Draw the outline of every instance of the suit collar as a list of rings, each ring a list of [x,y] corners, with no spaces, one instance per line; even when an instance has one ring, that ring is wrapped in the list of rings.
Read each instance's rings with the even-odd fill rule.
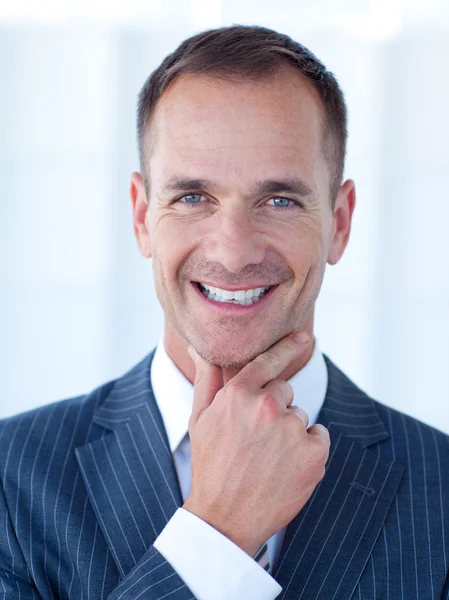
[[[324,357],[328,371],[328,386],[324,403],[317,421],[327,427],[337,428],[347,438],[355,440],[364,448],[368,447],[388,438],[389,434],[379,414],[375,401],[355,385],[325,354]]]
[[[152,350],[146,357],[120,378],[115,381],[110,392],[106,397],[103,402],[94,415],[94,422],[109,430],[113,431],[130,421],[136,416],[137,412],[141,412],[144,406],[148,405],[160,427],[161,431],[164,430],[160,415],[154,397],[150,379],[150,367],[156,350]]]

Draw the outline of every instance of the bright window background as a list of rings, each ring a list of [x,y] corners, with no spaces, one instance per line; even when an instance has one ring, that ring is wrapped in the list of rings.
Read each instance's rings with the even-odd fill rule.
[[[341,262],[327,270],[316,313],[316,333],[322,349],[362,388],[383,402],[449,432],[449,150],[449,3],[445,0],[324,0],[308,1],[212,0],[0,0],[0,351],[1,377],[0,418],[88,390],[123,373],[152,349],[162,329],[162,313],[153,290],[151,264],[139,255],[133,238],[128,190],[130,172],[138,168],[135,138],[136,95],[147,76],[182,39],[206,27],[239,23],[266,25],[288,33],[313,50],[336,75],[345,91],[349,107],[350,129],[346,175],[356,180],[358,198],[350,243]]]

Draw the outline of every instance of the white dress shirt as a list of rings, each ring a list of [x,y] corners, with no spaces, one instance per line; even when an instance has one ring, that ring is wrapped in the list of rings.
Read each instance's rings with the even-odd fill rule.
[[[282,590],[281,586],[255,561],[243,550],[214,528],[189,511],[179,508],[153,544],[180,576],[198,600],[274,600]],[[167,355],[162,334],[151,365],[151,384],[166,430],[184,502],[191,490],[191,457],[188,425],[193,403],[193,386]],[[294,391],[293,405],[298,405],[309,415],[309,426],[315,423],[324,400],[328,382],[328,374],[324,359],[315,337],[313,354],[306,365],[288,380]],[[276,564],[285,534],[285,527],[267,541],[270,563],[272,567]]]

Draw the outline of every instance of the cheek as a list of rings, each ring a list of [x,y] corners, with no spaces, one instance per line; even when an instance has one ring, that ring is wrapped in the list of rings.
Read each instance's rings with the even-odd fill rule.
[[[282,249],[282,253],[285,258],[293,270],[298,274],[306,275],[310,269],[314,269],[323,261],[324,247],[324,242],[322,230],[318,223],[310,222],[303,222],[287,235],[284,235],[280,241],[278,247]]]
[[[191,252],[191,243],[187,228],[181,226],[178,220],[163,219],[156,223],[152,233],[153,245],[153,267],[155,278],[157,277],[164,287],[170,286],[170,281],[177,281],[180,268]]]

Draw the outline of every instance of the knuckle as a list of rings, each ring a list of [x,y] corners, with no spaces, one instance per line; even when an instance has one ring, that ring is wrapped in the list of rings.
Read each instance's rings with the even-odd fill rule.
[[[321,443],[317,445],[316,454],[317,461],[324,466],[327,461],[329,454],[329,447],[322,443]]]
[[[310,460],[305,468],[305,475],[306,479],[315,483],[316,484],[324,478],[326,471],[325,465],[322,461],[318,461],[315,459]]]
[[[275,420],[279,414],[279,404],[276,398],[273,393],[269,392],[263,392],[259,397],[259,411],[260,415],[264,420],[271,421]]]
[[[255,358],[254,361],[255,362],[263,367],[278,367],[280,363],[280,360],[277,354],[271,350],[267,350]]]
[[[274,402],[277,406],[277,401],[275,397],[274,393],[273,393],[269,391],[263,391],[260,396],[260,401],[261,405],[270,405]]]
[[[288,411],[287,416],[287,426],[291,428],[293,432],[297,435],[297,432],[301,432],[305,429],[304,426],[303,419],[298,410],[298,406],[291,406],[286,410]],[[296,418],[291,418],[290,415],[295,415]]]
[[[294,396],[294,391],[292,385],[287,381],[279,379],[280,380],[275,380],[279,382],[279,386],[282,392],[292,397]]]
[[[294,419],[290,419],[292,426],[297,427],[299,426],[301,430],[306,430],[308,422],[308,417],[307,413],[298,406],[295,405],[288,407],[288,412],[295,415],[299,418]]]
[[[316,429],[318,429],[322,434],[323,438],[330,440],[330,435],[328,429],[323,425],[319,423],[316,423]]]
[[[326,471],[325,467],[324,465],[320,465],[314,469],[314,475],[316,483],[318,483],[324,478]]]
[[[306,412],[300,407],[299,406],[295,406],[295,410],[296,412],[303,422],[308,423],[308,416]]]
[[[313,436],[318,444],[322,444],[328,447],[330,446],[330,435],[328,430],[323,424],[315,423],[311,428],[313,432]]]
[[[225,396],[225,397],[229,399],[241,396],[242,395],[247,395],[248,391],[247,386],[245,382],[240,380],[232,380],[218,392]]]

